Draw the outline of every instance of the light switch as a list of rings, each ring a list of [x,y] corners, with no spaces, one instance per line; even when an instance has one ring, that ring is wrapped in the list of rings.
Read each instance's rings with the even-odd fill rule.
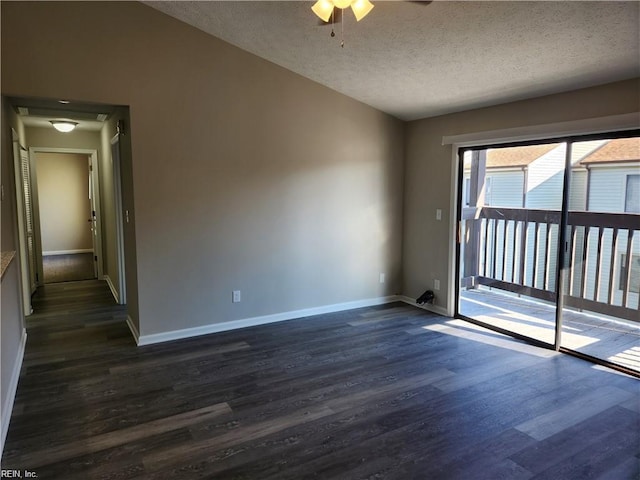
[[[441,219],[442,221],[442,209],[436,209],[436,220],[440,221]]]

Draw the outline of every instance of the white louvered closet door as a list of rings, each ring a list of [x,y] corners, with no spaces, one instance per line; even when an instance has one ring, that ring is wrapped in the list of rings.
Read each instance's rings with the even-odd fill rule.
[[[20,150],[20,158],[22,182],[23,188],[25,225],[27,245],[27,250],[29,270],[29,284],[31,288],[31,293],[35,292],[37,286],[36,279],[36,263],[35,252],[34,229],[32,193],[31,176],[28,151],[22,148]]]

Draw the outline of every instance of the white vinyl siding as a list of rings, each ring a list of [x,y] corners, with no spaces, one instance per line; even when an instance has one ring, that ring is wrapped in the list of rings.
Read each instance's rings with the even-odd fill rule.
[[[619,213],[623,213],[625,206],[625,196],[627,175],[640,174],[640,167],[628,166],[630,167],[593,167],[590,172],[589,201],[589,211]]]
[[[573,170],[571,173],[570,187],[569,202],[569,210],[574,211],[586,211],[586,203],[588,172],[585,170]]]
[[[497,207],[522,208],[523,193],[524,185],[524,171],[487,171],[487,178],[491,178],[490,183],[490,193],[488,206]]]
[[[564,181],[564,172],[566,145],[563,144],[536,160],[529,165],[527,187],[526,208],[533,209],[539,209],[560,210],[562,205],[562,196]]]

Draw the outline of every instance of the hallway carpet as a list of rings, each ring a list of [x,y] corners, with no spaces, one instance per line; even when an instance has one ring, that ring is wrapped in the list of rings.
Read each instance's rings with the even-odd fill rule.
[[[62,255],[53,255],[43,256],[43,264],[44,284],[95,279],[93,253],[85,253]]]

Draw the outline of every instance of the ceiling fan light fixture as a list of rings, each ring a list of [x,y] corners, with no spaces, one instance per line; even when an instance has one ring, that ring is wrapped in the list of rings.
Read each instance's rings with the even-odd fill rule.
[[[359,21],[367,15],[375,6],[368,0],[355,0],[351,3],[351,7],[357,21]]]
[[[329,0],[318,0],[312,7],[312,11],[321,19],[325,22],[328,22],[331,16],[334,6],[333,2]]]
[[[329,22],[334,8],[344,9],[350,6],[355,16],[357,21],[359,21],[363,18],[373,9],[374,5],[368,0],[317,0],[317,2],[311,7],[313,12],[322,20],[325,22]]]
[[[50,122],[56,130],[63,133],[67,133],[73,131],[78,124],[77,122],[62,120],[55,121],[53,120]]]
[[[337,8],[344,9],[348,7],[352,4],[353,0],[333,0],[333,2],[332,2]]]

